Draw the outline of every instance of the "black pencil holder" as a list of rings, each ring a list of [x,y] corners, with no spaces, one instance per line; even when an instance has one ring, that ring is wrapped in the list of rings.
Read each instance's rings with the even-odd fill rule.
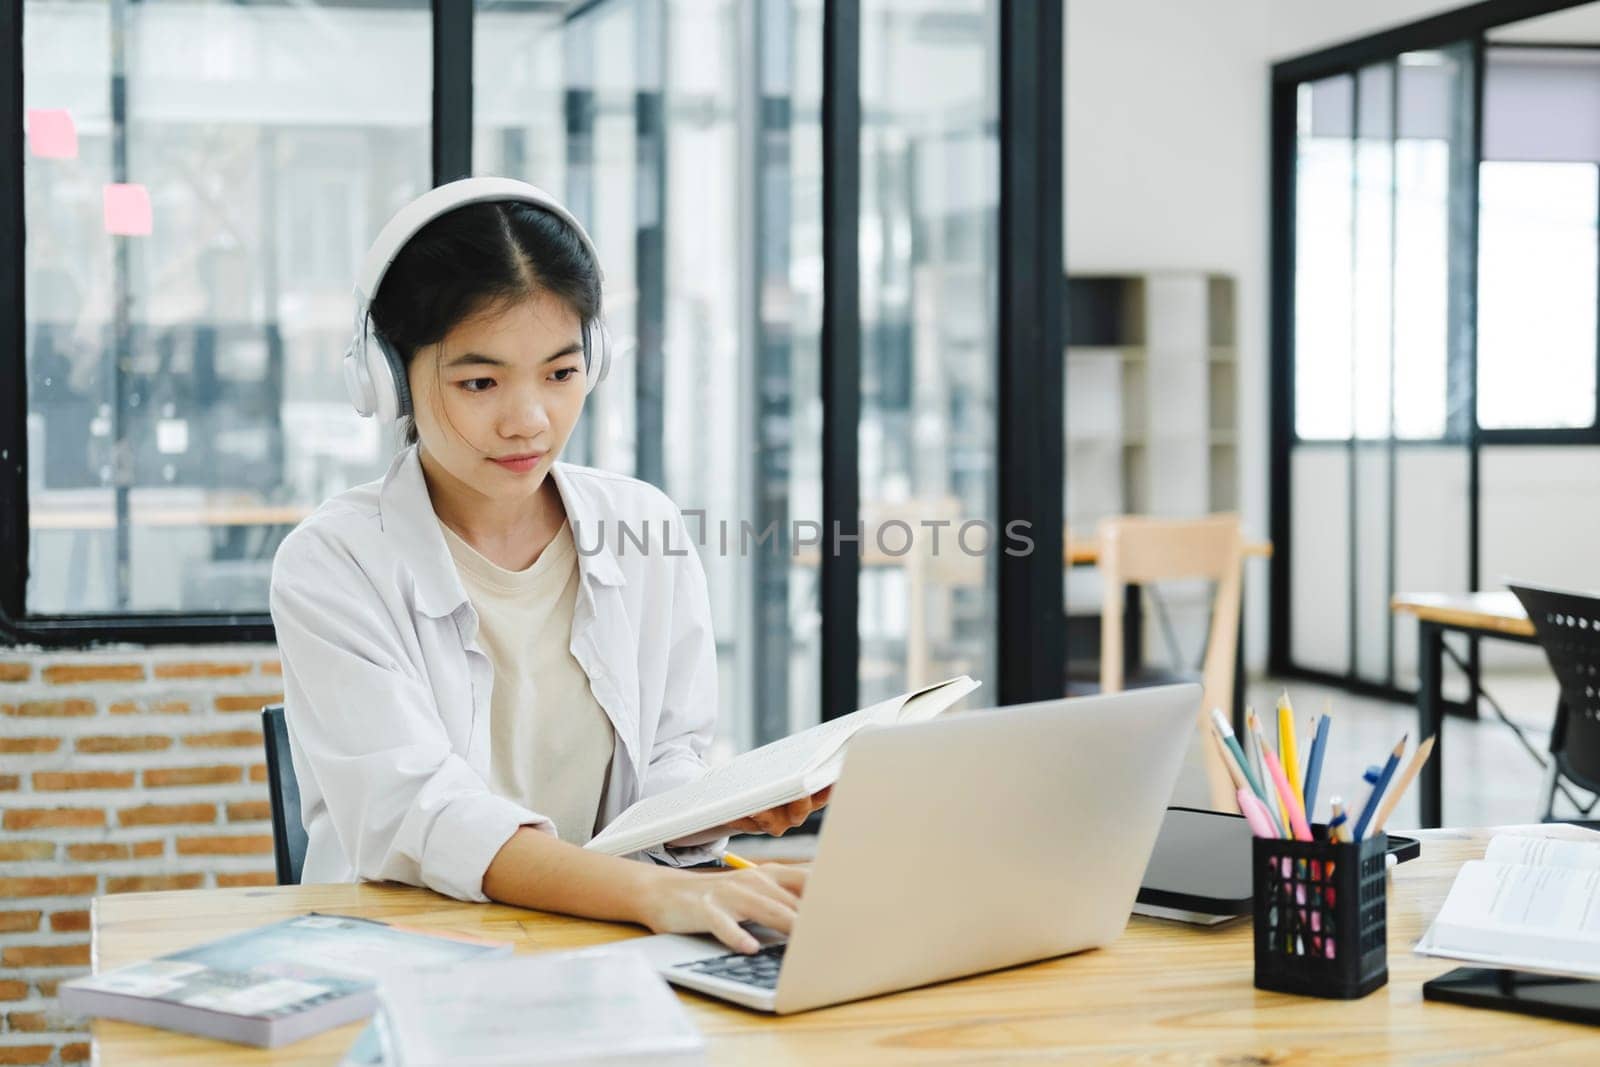
[[[1266,990],[1339,999],[1360,998],[1387,983],[1386,835],[1380,832],[1357,843],[1333,843],[1325,840],[1325,827],[1313,828],[1319,839],[1310,842],[1263,838],[1253,838],[1255,986]]]

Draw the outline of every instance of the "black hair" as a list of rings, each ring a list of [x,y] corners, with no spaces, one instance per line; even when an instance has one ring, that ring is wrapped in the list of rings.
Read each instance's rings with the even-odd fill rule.
[[[494,201],[466,205],[443,214],[418,230],[402,247],[384,275],[370,306],[373,326],[408,368],[420,349],[438,342],[464,320],[542,291],[562,300],[585,325],[598,320],[601,310],[600,269],[575,230],[554,213],[521,201]],[[406,441],[413,444],[417,439],[414,420],[407,420]]]

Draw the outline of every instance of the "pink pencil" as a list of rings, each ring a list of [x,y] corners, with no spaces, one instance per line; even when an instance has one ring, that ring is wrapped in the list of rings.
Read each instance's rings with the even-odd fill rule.
[[[1276,755],[1266,748],[1262,754],[1274,783],[1287,810],[1291,829],[1295,840],[1312,841],[1313,837],[1305,818],[1303,807],[1288,782],[1283,768]]]
[[[1279,838],[1278,833],[1265,806],[1253,792],[1247,788],[1240,788],[1237,792],[1237,802],[1254,836],[1272,839]]]

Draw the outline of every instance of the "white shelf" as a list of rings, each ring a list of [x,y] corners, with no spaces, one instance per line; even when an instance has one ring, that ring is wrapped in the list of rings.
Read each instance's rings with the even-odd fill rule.
[[[1124,308],[1136,309],[1127,327],[1131,343],[1067,347],[1067,512],[1083,522],[1121,513],[1188,515],[1237,509],[1237,344],[1221,343],[1231,337],[1236,296],[1231,278],[1201,272],[1124,275]]]

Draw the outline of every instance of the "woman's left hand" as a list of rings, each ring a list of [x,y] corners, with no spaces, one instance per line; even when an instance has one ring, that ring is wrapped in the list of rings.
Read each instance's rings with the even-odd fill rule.
[[[808,797],[762,811],[728,824],[735,830],[748,833],[763,833],[779,837],[790,829],[802,823],[813,812],[823,807],[827,802],[831,789],[831,785]]]

